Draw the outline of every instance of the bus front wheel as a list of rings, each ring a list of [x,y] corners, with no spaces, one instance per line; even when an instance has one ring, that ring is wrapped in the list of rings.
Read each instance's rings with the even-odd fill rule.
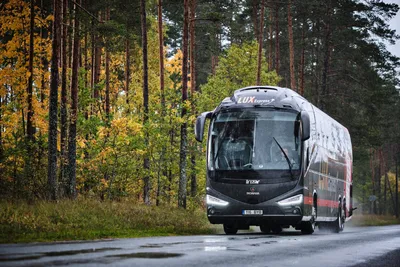
[[[260,229],[262,233],[267,234],[271,232],[271,229],[269,225],[260,225]]]
[[[279,225],[273,225],[271,229],[272,233],[275,234],[280,234],[282,231],[283,230],[281,226]]]
[[[238,229],[238,228],[233,225],[229,224],[225,224],[223,225],[225,234],[230,235],[235,235],[237,233]]]

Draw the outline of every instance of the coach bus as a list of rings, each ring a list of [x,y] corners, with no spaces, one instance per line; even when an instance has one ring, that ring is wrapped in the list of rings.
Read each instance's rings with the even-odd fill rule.
[[[253,86],[236,90],[232,96],[226,98],[212,111],[203,113],[197,117],[195,128],[195,137],[200,143],[203,139],[206,119],[211,119],[208,129],[207,154],[206,203],[208,220],[213,224],[223,224],[225,234],[236,234],[238,230],[247,229],[251,226],[259,226],[263,233],[280,233],[283,229],[291,226],[305,234],[312,234],[317,226],[339,232],[343,230],[345,221],[351,218],[353,209],[352,204],[352,148],[350,136],[347,129],[291,89],[272,86]]]

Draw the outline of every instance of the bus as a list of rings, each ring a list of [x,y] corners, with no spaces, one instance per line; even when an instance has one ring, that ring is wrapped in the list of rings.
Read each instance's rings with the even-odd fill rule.
[[[252,86],[236,90],[232,96],[224,99],[213,111],[205,112],[198,116],[195,125],[195,139],[202,143],[206,120],[210,119],[207,142],[206,200],[207,216],[211,224],[223,224],[225,234],[236,234],[238,230],[245,230],[252,226],[259,226],[262,233],[280,233],[283,229],[291,226],[305,234],[312,234],[316,227],[329,229],[338,233],[344,229],[345,222],[351,218],[353,210],[352,203],[352,146],[349,133],[346,128],[291,89],[272,86]]]

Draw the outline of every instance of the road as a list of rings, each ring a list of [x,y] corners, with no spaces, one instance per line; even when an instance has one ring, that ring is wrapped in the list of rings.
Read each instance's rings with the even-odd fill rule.
[[[24,244],[0,244],[0,266],[98,266],[109,264],[113,266],[214,266],[319,266],[327,267],[332,266],[381,266],[386,267],[393,266],[400,266],[400,225],[379,227],[347,227],[343,233],[335,234],[318,230],[312,235],[302,235],[298,232],[289,229],[278,235],[263,235],[258,232],[240,232],[236,235],[230,236],[222,235],[142,238],[91,241]]]

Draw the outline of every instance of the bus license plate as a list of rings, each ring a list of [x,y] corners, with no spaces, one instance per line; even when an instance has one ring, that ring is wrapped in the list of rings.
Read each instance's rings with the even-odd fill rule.
[[[263,215],[263,210],[243,210],[242,213],[242,215]]]

